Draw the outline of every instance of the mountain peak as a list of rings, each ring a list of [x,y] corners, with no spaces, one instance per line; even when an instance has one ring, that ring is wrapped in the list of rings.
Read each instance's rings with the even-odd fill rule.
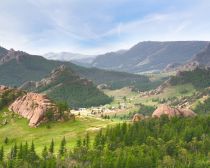
[[[6,50],[5,48],[4,52],[0,53],[1,57],[0,55],[0,64],[3,64],[8,62],[14,59],[18,62],[20,61],[20,59],[26,56],[28,56],[30,55],[25,52],[17,50],[19,51],[15,51],[12,47],[10,50]]]

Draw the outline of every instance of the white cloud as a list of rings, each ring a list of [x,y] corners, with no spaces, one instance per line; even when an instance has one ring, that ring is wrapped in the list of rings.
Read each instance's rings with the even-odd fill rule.
[[[197,0],[190,0],[180,1],[177,6],[168,6],[161,10],[154,9],[154,11],[144,12],[144,7],[139,6],[139,10],[146,13],[138,16],[132,17],[133,9],[128,7],[134,3],[133,7],[138,8],[139,2],[143,5],[144,1],[130,0],[107,0],[105,1],[91,0],[84,1],[80,0],[24,0],[16,1],[8,0],[0,2],[0,44],[9,48],[15,48],[38,54],[52,51],[56,52],[63,51],[68,51],[92,54],[102,53],[112,50],[116,50],[124,48],[128,48],[140,41],[155,40],[163,41],[166,40],[210,40],[210,36],[209,32],[210,26],[209,18],[210,12],[210,4],[208,0],[199,1]],[[148,4],[161,3],[167,0],[156,1],[158,0],[149,0]],[[127,18],[122,17],[121,13],[126,14]],[[183,7],[187,2],[190,6]],[[185,4],[180,3],[185,2]]]

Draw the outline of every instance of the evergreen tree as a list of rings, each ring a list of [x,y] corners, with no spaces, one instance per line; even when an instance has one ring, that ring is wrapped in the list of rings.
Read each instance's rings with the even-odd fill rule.
[[[52,138],[51,143],[49,149],[49,151],[52,155],[54,152],[54,140]]]
[[[28,159],[28,155],[29,151],[28,146],[28,142],[26,141],[23,147],[23,159],[26,160]]]
[[[23,146],[21,142],[18,153],[18,159],[23,159]]]
[[[4,140],[4,143],[7,144],[9,143],[9,138],[7,136]]]
[[[60,156],[64,156],[64,155],[66,151],[66,141],[64,136],[61,142],[59,152]]]
[[[3,161],[4,157],[4,150],[3,146],[1,146],[0,153],[0,162]]]
[[[86,135],[86,147],[89,148],[90,144],[90,137],[88,132]]]
[[[46,160],[48,155],[47,147],[45,146],[42,152],[42,156],[44,160]]]
[[[37,159],[37,155],[35,151],[35,146],[32,140],[31,146],[29,152],[29,157],[28,159],[33,165],[34,161],[35,163]]]
[[[17,154],[17,147],[16,142],[15,144],[11,149],[10,154],[10,158],[11,160],[16,158]]]
[[[78,148],[82,146],[81,138],[78,138],[77,141],[76,145]]]

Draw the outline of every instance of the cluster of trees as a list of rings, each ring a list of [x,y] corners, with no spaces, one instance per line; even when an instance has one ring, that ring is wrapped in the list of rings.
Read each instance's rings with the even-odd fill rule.
[[[51,110],[53,109],[48,109],[48,110],[45,115],[46,115],[46,118],[50,121],[57,121],[59,119],[63,121],[66,121],[72,119],[70,120],[75,120],[75,115],[70,112],[70,109],[67,102],[57,102],[56,105],[58,109],[58,116],[56,115],[55,117],[55,111]],[[50,123],[48,123],[47,126],[47,128],[50,128]]]
[[[186,71],[180,72],[180,74],[171,78],[170,83],[173,85],[189,83],[193,84],[195,87],[200,89],[201,88],[205,88],[209,86],[210,86],[210,69],[202,69],[198,68],[192,71]]]
[[[23,94],[23,92],[13,89],[9,89],[5,91],[0,95],[0,109],[1,109],[5,106],[12,102],[13,101],[22,94]]]
[[[57,101],[66,101],[70,107],[74,108],[83,107],[89,107],[102,105],[110,103],[113,99],[114,98],[109,97],[99,90],[94,86],[93,85],[89,85],[85,86],[79,83],[75,83],[77,84],[70,84],[59,88],[54,90],[53,92],[49,92],[49,97]]]
[[[194,110],[195,111],[197,112],[195,113],[202,114],[209,114],[210,112],[210,97],[208,98],[203,102],[201,102],[199,101]]]
[[[126,123],[119,124],[113,127],[109,127],[105,130],[97,133],[94,140],[90,142],[90,138],[88,134],[84,137],[78,139],[75,148],[67,148],[65,137],[60,143],[60,148],[58,152],[54,152],[54,142],[52,141],[49,147],[45,146],[42,151],[42,155],[38,156],[35,151],[35,145],[32,143],[29,148],[27,143],[23,145],[12,147],[11,151],[8,155],[4,155],[3,148],[0,151],[0,162],[3,167],[37,167],[46,168],[61,167],[65,168],[74,167],[83,168],[87,167],[96,168],[100,167],[113,168],[137,168],[141,167],[162,168],[172,168],[176,167],[183,168],[206,168],[210,167],[210,116],[199,116],[192,118],[174,118],[170,119],[164,115],[159,119],[148,119],[134,124]]]

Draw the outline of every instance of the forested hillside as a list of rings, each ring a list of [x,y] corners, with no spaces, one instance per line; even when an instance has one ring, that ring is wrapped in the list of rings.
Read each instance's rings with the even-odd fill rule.
[[[186,71],[180,72],[175,76],[174,76],[170,79],[170,83],[173,85],[183,84],[190,83],[195,87],[198,88],[202,88],[209,87],[210,85],[210,69],[204,69],[196,68],[195,70],[191,71]]]
[[[148,119],[137,123],[131,124],[127,123],[119,124],[113,127],[109,127],[104,131],[99,131],[92,142],[88,134],[84,137],[79,138],[75,146],[70,148],[65,144],[72,139],[64,139],[60,142],[53,141],[48,145],[43,148],[42,155],[37,155],[36,150],[36,144],[24,142],[21,144],[15,144],[11,149],[9,154],[3,152],[7,142],[2,147],[0,151],[0,163],[2,166],[6,165],[9,167],[23,168],[28,167],[51,167],[49,168],[57,167],[74,168],[72,167],[84,168],[89,167],[96,168],[100,167],[113,168],[129,168],[140,167],[144,168],[149,167],[157,168],[164,167],[171,168],[175,167],[184,168],[188,167],[199,168],[209,168],[210,164],[209,156],[210,146],[210,116],[202,116],[190,118],[173,118],[170,120],[165,116],[163,116],[159,119]],[[57,151],[54,150],[54,143],[60,143],[60,149]]]
[[[20,88],[24,90],[47,94],[51,99],[57,102],[65,102],[72,108],[86,107],[97,106],[107,104],[111,102],[112,98],[107,96],[101,91],[90,81],[89,80],[80,78],[73,70],[63,65],[55,69],[45,78],[40,81],[36,82],[30,81],[23,84]]]

